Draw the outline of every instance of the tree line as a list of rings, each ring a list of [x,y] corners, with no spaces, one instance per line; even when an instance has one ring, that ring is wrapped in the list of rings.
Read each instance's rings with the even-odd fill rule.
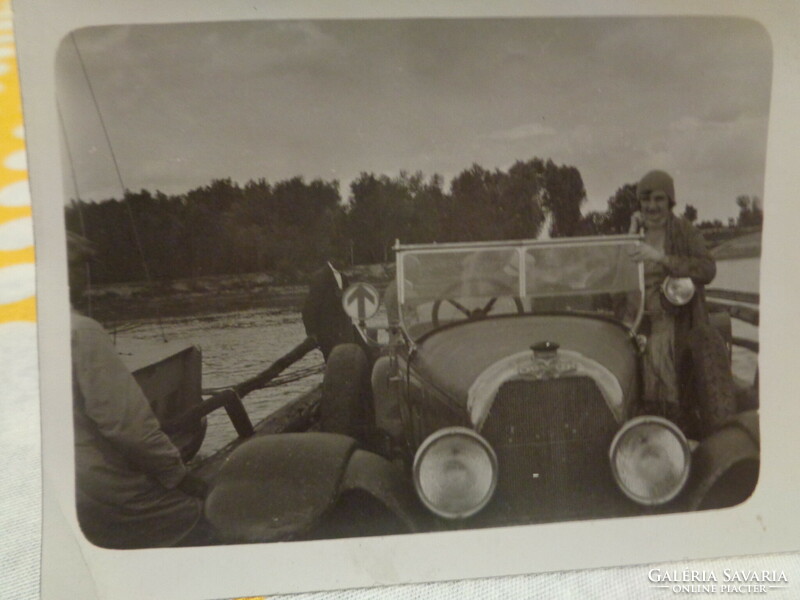
[[[272,183],[260,178],[241,185],[224,178],[182,194],[169,195],[156,191],[125,192],[123,198],[92,202],[73,200],[66,208],[67,227],[94,242],[99,259],[92,272],[95,283],[113,283],[143,280],[165,281],[211,275],[266,272],[285,282],[299,281],[330,257],[348,265],[390,261],[395,240],[411,243],[537,238],[548,222],[550,237],[619,233],[626,233],[636,201],[634,184],[625,184],[609,199],[606,212],[580,212],[587,196],[579,169],[535,158],[514,163],[508,170],[488,170],[476,164],[454,176],[446,190],[442,176],[402,172],[394,177],[363,172],[351,183],[347,202],[342,199],[337,180],[293,178]],[[757,198],[741,197],[739,220],[760,218],[760,203]],[[687,218],[696,219],[696,210],[687,205]]]
[[[630,222],[630,215],[638,208],[638,202],[636,196],[636,184],[628,183],[617,189],[616,193],[608,200],[606,212],[592,211],[585,216],[586,228],[593,234],[612,234],[627,233]],[[693,223],[700,229],[744,228],[761,227],[763,220],[763,210],[761,201],[757,196],[741,195],[736,198],[736,204],[739,208],[739,213],[737,217],[730,217],[725,224],[720,219],[698,221],[698,211],[693,205],[687,204],[681,216]]]

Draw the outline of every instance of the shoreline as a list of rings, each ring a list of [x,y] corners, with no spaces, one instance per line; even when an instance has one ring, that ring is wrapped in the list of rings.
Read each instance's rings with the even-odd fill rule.
[[[214,291],[164,295],[122,297],[118,296],[94,297],[86,306],[87,313],[106,327],[110,327],[130,321],[143,320],[156,320],[166,318],[202,316],[208,314],[265,308],[290,310],[300,312],[307,291],[305,286],[279,286],[268,291],[250,292],[224,292]]]
[[[295,311],[300,313],[309,287],[303,283],[277,283],[269,276],[261,273],[231,276],[210,276],[170,282],[138,282],[102,285],[91,288],[78,308],[107,327],[111,327],[134,320],[200,316],[215,313],[263,308]],[[352,282],[361,282],[373,284],[381,293],[391,278],[389,265],[378,264],[353,267],[343,270]]]

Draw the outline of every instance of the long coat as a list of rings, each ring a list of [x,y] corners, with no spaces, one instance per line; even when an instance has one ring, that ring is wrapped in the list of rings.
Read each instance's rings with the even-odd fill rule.
[[[72,316],[73,400],[77,514],[83,534],[94,544],[111,548],[131,548],[165,546],[177,543],[191,530],[201,517],[202,501],[179,490],[177,486],[186,474],[186,468],[177,449],[163,432],[144,394],[117,354],[109,337],[98,322],[74,312]]]
[[[327,265],[312,275],[307,296],[302,311],[302,316],[306,334],[315,337],[326,361],[334,346],[343,343],[355,342],[355,338],[352,321],[345,312],[342,303],[342,294],[349,284],[347,277],[341,273],[342,283],[341,289],[331,267]]]
[[[674,320],[674,352],[679,392],[684,401],[694,399],[687,408],[692,412],[697,412],[701,422],[701,428],[706,432],[713,430],[736,411],[736,406],[728,357],[722,337],[710,324],[705,298],[705,286],[713,280],[716,274],[716,266],[701,233],[688,220],[671,215],[667,222],[665,239],[666,269],[667,274],[674,277],[690,277],[694,283],[696,290],[692,300],[685,306],[675,309]],[[709,373],[699,371],[709,370],[709,361],[715,361],[720,369],[728,370],[725,375],[714,380],[713,400],[709,397],[709,390],[698,389],[700,378],[710,382]]]
[[[704,289],[716,276],[716,264],[708,250],[703,235],[688,220],[672,215],[667,221],[664,251],[667,257],[665,268],[668,275],[675,277],[690,277],[694,283],[696,290],[692,300],[685,306],[677,309],[675,316],[675,334],[676,356],[681,356],[688,346],[689,332],[695,327],[710,324],[706,306]]]

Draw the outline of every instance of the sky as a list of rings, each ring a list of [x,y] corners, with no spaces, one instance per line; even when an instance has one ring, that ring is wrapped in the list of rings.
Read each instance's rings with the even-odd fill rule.
[[[735,217],[738,195],[763,196],[772,65],[769,35],[754,21],[729,18],[662,18],[581,18],[276,21],[104,27],[78,30],[63,40],[57,59],[57,99],[62,120],[65,195],[91,201],[120,196],[122,188],[181,193],[224,177],[240,183],[261,178],[274,182],[297,176],[339,181],[343,200],[349,196],[349,183],[363,171],[396,177],[401,170],[443,175],[447,188],[452,177],[476,163],[485,168],[506,170],[516,161],[537,157],[579,169],[589,199],[582,211],[605,210],[608,198],[625,183],[634,183],[649,169],[660,168],[673,174],[679,213],[687,203],[697,207],[700,220]]]

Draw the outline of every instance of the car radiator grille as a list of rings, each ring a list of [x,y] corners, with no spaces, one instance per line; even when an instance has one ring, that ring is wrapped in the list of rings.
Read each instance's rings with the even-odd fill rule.
[[[611,442],[619,427],[594,381],[586,376],[545,380],[513,380],[502,385],[481,432],[496,451],[499,465],[498,486],[492,501],[478,518],[488,525],[541,522],[620,515],[630,512],[631,504],[617,488],[610,469],[608,453]]]

